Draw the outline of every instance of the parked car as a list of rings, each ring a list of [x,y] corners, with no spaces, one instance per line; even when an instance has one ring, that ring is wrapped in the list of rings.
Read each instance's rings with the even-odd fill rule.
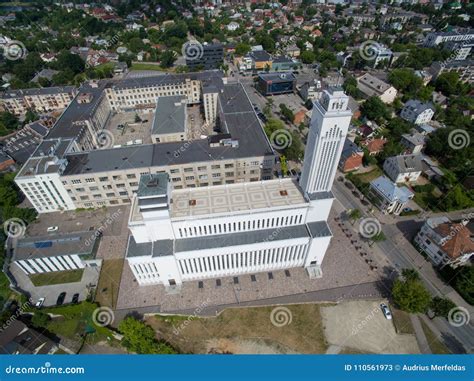
[[[57,226],[51,226],[47,228],[47,232],[50,233],[50,232],[54,232],[58,231],[59,227]]]
[[[45,299],[46,298],[43,297],[39,298],[35,305],[35,307],[39,309],[43,306]]]
[[[79,301],[79,293],[75,293],[72,298],[72,302],[73,304],[77,304]]]
[[[386,319],[390,320],[392,319],[392,315],[390,310],[388,306],[386,304],[382,303],[381,305],[380,303],[380,307]]]
[[[61,292],[63,293],[60,293],[57,299],[56,305],[60,306],[61,305],[63,304],[66,296],[66,292]]]

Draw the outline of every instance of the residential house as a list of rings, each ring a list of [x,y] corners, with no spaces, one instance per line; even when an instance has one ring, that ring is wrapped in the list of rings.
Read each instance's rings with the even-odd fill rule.
[[[382,152],[383,148],[387,142],[387,139],[386,139],[382,137],[380,138],[371,138],[367,139],[361,143],[362,146],[366,148],[370,156],[375,156],[381,152]]]
[[[424,176],[430,180],[434,179],[439,180],[444,176],[444,172],[440,169],[439,164],[435,162],[427,156],[423,156],[422,159],[422,166],[423,176]]]
[[[385,176],[380,176],[370,182],[369,193],[369,198],[374,204],[377,207],[385,214],[392,214],[399,215],[403,210],[407,203],[414,197],[414,193],[404,186],[400,187]]]
[[[415,133],[407,134],[403,134],[401,138],[401,145],[402,145],[407,148],[406,149],[405,153],[410,154],[416,154],[420,153],[425,146],[426,142],[426,136],[420,133],[416,132]]]
[[[394,101],[397,94],[397,90],[394,87],[387,83],[368,73],[358,78],[357,77],[358,88],[362,93],[368,97],[376,96],[386,104],[390,104]]]
[[[400,114],[401,118],[409,122],[416,124],[425,124],[431,121],[434,114],[433,106],[429,103],[424,103],[418,100],[409,100],[402,109]]]
[[[58,346],[50,339],[35,330],[30,328],[22,322],[18,320],[13,320],[6,328],[0,332],[0,354],[13,355],[25,355],[38,354],[42,355],[49,354],[53,354],[59,350]]]
[[[474,253],[474,249],[473,232],[470,227],[467,219],[457,223],[450,221],[448,217],[444,217],[429,218],[424,224],[415,238],[415,242],[422,251],[427,255],[434,265],[443,267],[447,265],[454,268],[467,264]]]
[[[399,155],[397,156],[393,156],[388,158],[384,161],[383,168],[388,177],[396,183],[401,183],[406,182],[408,183],[417,181],[422,172],[421,155]]]
[[[357,170],[362,166],[363,154],[364,156],[363,150],[353,142],[346,138],[341,155],[341,159],[340,159],[338,167],[344,173]]]
[[[298,58],[299,57],[301,52],[299,48],[295,45],[292,45],[286,48],[286,54],[291,57],[296,58]]]

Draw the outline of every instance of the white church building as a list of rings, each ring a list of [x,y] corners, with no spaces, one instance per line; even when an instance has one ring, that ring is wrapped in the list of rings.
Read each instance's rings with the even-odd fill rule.
[[[299,182],[289,178],[186,189],[173,189],[166,173],[153,174],[141,176],[138,192],[134,197],[128,223],[132,234],[129,239],[127,251],[127,260],[139,285],[159,284],[174,288],[187,281],[252,273],[299,267],[305,267],[311,279],[323,276],[321,266],[332,236],[327,221],[334,197],[331,190],[352,114],[348,106],[348,98],[340,88],[331,88],[314,105],[301,178]]]

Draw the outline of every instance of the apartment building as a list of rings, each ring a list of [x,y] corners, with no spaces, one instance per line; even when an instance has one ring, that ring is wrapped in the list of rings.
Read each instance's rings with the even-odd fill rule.
[[[470,41],[474,40],[474,29],[470,29],[472,30],[463,31],[441,32],[437,32],[429,33],[426,37],[424,42],[424,46],[429,47],[433,47],[443,43],[455,41],[455,42]]]
[[[456,60],[441,62],[435,62],[431,65],[430,70],[433,76],[433,79],[435,79],[441,74],[447,72],[456,72],[459,76],[460,81],[470,83],[474,83],[474,59],[467,59],[465,60]]]
[[[7,91],[0,96],[0,105],[3,110],[18,116],[24,115],[29,109],[36,112],[43,113],[65,109],[75,96],[76,88],[72,86],[67,86],[61,87],[38,88],[18,90],[13,91],[11,90]]]
[[[212,83],[207,94],[213,94],[210,102],[204,104],[204,108],[213,108],[214,122],[217,133],[205,139],[192,140],[179,138],[164,142],[155,139],[156,144],[151,144],[101,149],[97,136],[104,128],[111,113],[125,109],[123,102],[133,102],[131,109],[139,108],[151,101],[151,96],[142,90],[130,87],[120,97],[130,97],[130,94],[141,95],[130,99],[113,98],[108,89],[124,89],[121,82],[102,81],[81,87],[78,94],[61,116],[46,138],[20,171],[15,180],[17,184],[39,213],[122,204],[129,203],[137,189],[140,176],[146,174],[167,173],[176,189],[182,188],[255,181],[272,178],[275,155],[243,86],[239,84],[227,84],[213,72],[207,74],[203,72],[198,74],[202,79],[197,91],[207,83]],[[171,85],[168,76],[159,76],[167,79],[161,79],[162,89],[167,95],[155,98],[153,108],[184,88],[163,89]],[[125,80],[129,84],[156,84],[161,81],[152,76],[145,81],[140,77],[137,82]],[[186,105],[193,94],[180,93],[179,97]],[[180,84],[188,84],[189,76],[175,76]],[[192,83],[189,87],[194,91]]]

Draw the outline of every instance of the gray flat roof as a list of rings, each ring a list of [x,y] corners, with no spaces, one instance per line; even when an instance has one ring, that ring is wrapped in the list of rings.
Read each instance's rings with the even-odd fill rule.
[[[152,134],[161,134],[184,133],[186,128],[186,97],[179,95],[181,96],[173,96],[159,97],[157,101],[152,127]]]
[[[18,241],[16,249],[14,251],[13,260],[19,260],[32,259],[40,257],[51,257],[67,255],[89,255],[93,253],[97,238],[94,231],[87,231],[58,235],[49,235],[34,237],[23,238]]]
[[[102,81],[97,83],[97,87],[85,84],[80,87],[78,91],[78,96],[85,93],[93,95],[90,103],[79,103],[77,97],[71,101],[69,105],[62,114],[48,134],[48,138],[74,138],[79,135],[86,126],[78,122],[86,120],[91,117],[98,105],[103,95],[103,91],[107,83],[108,82]]]
[[[277,228],[253,231],[226,234],[192,238],[181,239],[175,240],[175,253],[189,251],[210,249],[223,247],[247,245],[264,242],[277,241],[309,237],[309,232],[305,225],[299,225],[281,228]]]
[[[273,155],[273,151],[265,134],[258,118],[241,84],[227,84],[219,94],[219,115],[224,130],[231,134],[232,138],[239,141],[238,147],[221,146],[210,147],[207,139],[202,139],[180,142],[171,142],[148,145],[140,145],[110,149],[95,150],[85,153],[67,155],[69,163],[63,175],[73,175],[83,173],[103,172],[136,168],[154,167],[230,159],[246,158],[256,156]]]
[[[61,87],[48,87],[34,88],[15,90],[11,90],[7,91],[1,95],[1,98],[4,99],[20,97],[26,96],[45,95],[51,94],[70,93],[74,92],[75,88],[74,86],[63,86]]]
[[[132,235],[130,235],[129,238],[126,257],[130,258],[135,257],[149,256],[153,257],[168,256],[173,255],[173,240],[160,240],[152,242],[141,243],[137,243]]]
[[[326,221],[315,221],[317,222],[312,222],[307,224],[309,230],[313,238],[324,237],[329,237],[333,236],[328,225]]]
[[[262,73],[258,75],[259,78],[265,81],[270,81],[273,83],[277,83],[291,81],[296,81],[296,77],[290,72],[275,72],[271,73]]]

